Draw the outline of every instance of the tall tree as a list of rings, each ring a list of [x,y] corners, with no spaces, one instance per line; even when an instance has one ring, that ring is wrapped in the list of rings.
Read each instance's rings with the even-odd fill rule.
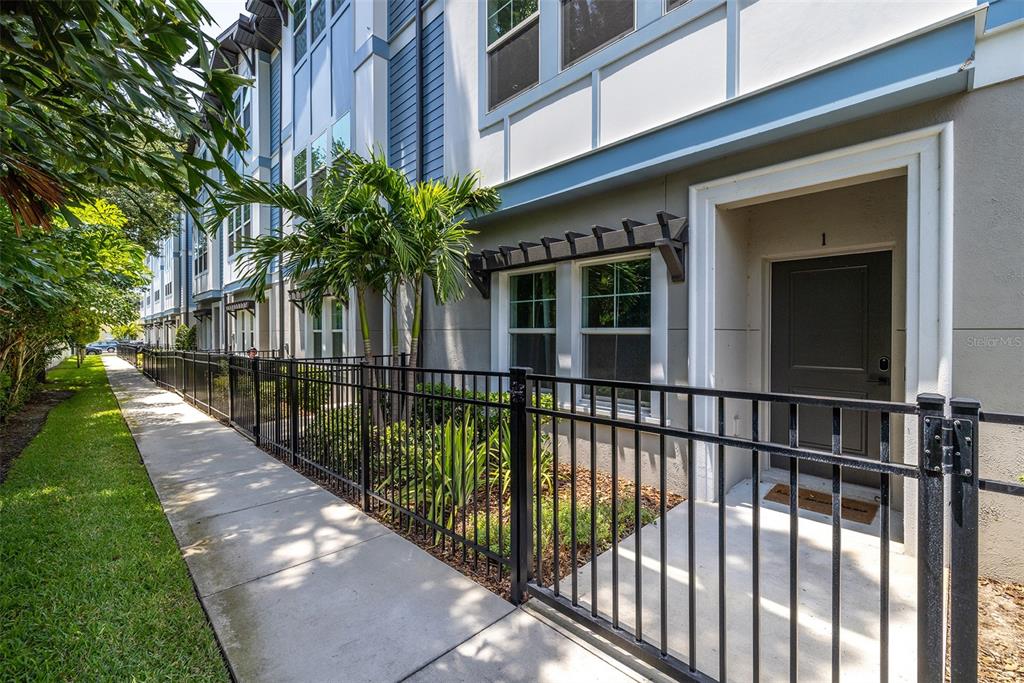
[[[126,217],[116,206],[101,199],[91,204],[71,208],[73,223],[57,216],[49,233],[35,226],[16,234],[12,217],[6,207],[0,206],[0,329],[0,419],[25,396],[32,380],[48,359],[60,346],[81,344],[96,339],[102,326],[128,323],[138,318],[138,290],[145,282],[144,250],[124,235]]]
[[[462,297],[466,288],[467,259],[474,231],[468,227],[468,217],[495,209],[500,199],[495,189],[480,186],[477,174],[437,181],[410,183],[402,173],[389,166],[384,156],[374,151],[368,158],[341,148],[335,150],[335,161],[311,200],[283,186],[272,187],[256,181],[247,181],[221,198],[225,210],[244,203],[270,204],[290,212],[299,223],[291,234],[260,236],[245,242],[248,284],[262,296],[266,279],[277,260],[291,273],[309,306],[319,306],[325,296],[333,295],[346,302],[349,288],[355,288],[365,356],[371,354],[370,328],[366,312],[366,294],[372,290],[383,292],[391,304],[392,353],[398,353],[397,301],[400,290],[407,285],[412,289],[411,363],[416,366],[422,323],[422,297],[428,279],[433,286],[434,297],[439,306]]]
[[[307,308],[319,308],[325,298],[333,296],[348,305],[350,289],[354,288],[364,355],[372,355],[371,335],[366,300],[368,292],[385,290],[401,249],[397,233],[382,216],[385,212],[372,188],[356,182],[349,168],[360,159],[350,152],[339,151],[335,162],[319,185],[314,201],[283,185],[273,186],[251,179],[242,180],[221,197],[221,210],[208,225],[209,230],[215,230],[228,211],[240,205],[256,203],[279,207],[290,213],[295,225],[292,232],[278,235],[262,235],[243,242],[246,282],[261,301],[265,296],[266,279],[279,259],[283,268],[295,280]]]
[[[28,226],[49,226],[52,210],[94,199],[96,187],[149,188],[171,192],[188,209],[198,213],[198,188],[211,182],[205,172],[216,164],[230,180],[236,176],[219,151],[229,144],[243,149],[245,138],[235,121],[231,94],[244,80],[229,71],[213,68],[214,42],[199,29],[209,17],[200,0],[63,1],[5,0],[0,18],[0,193],[7,205],[16,234]],[[196,157],[183,141],[201,139],[215,152],[212,162]],[[184,67],[184,58],[193,51],[197,57]]]

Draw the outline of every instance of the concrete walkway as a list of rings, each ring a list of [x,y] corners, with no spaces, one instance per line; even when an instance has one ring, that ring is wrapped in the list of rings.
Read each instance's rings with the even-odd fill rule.
[[[114,356],[103,356],[109,379],[182,551],[202,601],[236,678],[242,681],[395,681],[411,679],[426,681],[608,681],[641,680],[641,676],[572,637],[529,610],[518,609],[273,458],[236,433],[143,378],[134,368]]]

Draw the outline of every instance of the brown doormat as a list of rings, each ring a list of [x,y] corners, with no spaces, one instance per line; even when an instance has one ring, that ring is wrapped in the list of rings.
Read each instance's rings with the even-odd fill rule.
[[[841,512],[842,518],[864,524],[872,524],[879,506],[875,503],[843,496],[841,500]],[[832,511],[832,494],[821,492],[801,487],[798,494],[798,504],[800,508],[822,514],[831,515]],[[776,484],[763,498],[768,501],[788,505],[790,496],[790,487],[785,484]]]

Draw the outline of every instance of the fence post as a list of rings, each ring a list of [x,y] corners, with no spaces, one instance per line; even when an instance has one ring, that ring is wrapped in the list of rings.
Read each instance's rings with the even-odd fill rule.
[[[360,488],[363,511],[369,510],[370,504],[369,490],[370,486],[369,466],[370,462],[370,439],[369,430],[371,419],[370,413],[371,409],[370,395],[370,366],[368,360],[364,357],[360,362],[359,382],[360,428],[361,445],[360,450]]]
[[[255,442],[258,448],[261,444],[261,406],[259,366],[259,358],[254,356],[251,360],[253,391],[254,400],[253,415],[254,422],[252,430]]]
[[[952,513],[950,587],[951,602],[950,613],[950,643],[951,655],[950,680],[965,683],[976,683],[978,679],[978,525],[978,452],[980,404],[977,400],[953,398],[950,402],[954,433],[954,468],[951,484],[951,509]]]
[[[511,516],[511,601],[516,604],[524,602],[527,582],[530,577],[531,538],[530,533],[530,458],[531,441],[529,431],[527,376],[532,370],[528,368],[514,367],[510,369],[510,406],[509,425]]]
[[[297,464],[298,460],[299,438],[299,415],[298,384],[297,363],[294,356],[288,360],[288,378],[287,393],[289,428],[289,445],[291,452],[291,462],[293,466]]]
[[[926,393],[917,396],[919,420],[918,435],[918,469],[917,572],[917,633],[918,645],[917,680],[921,683],[944,683],[945,643],[943,585],[944,525],[943,423],[945,398],[937,394]]]

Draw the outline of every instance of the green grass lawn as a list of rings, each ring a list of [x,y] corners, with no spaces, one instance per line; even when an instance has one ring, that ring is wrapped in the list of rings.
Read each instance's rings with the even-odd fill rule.
[[[228,674],[168,524],[108,384],[101,359],[89,356],[80,370],[69,361],[50,373],[58,388],[75,389],[79,392],[52,411],[44,428],[19,457],[0,488],[0,680],[228,680]]]

